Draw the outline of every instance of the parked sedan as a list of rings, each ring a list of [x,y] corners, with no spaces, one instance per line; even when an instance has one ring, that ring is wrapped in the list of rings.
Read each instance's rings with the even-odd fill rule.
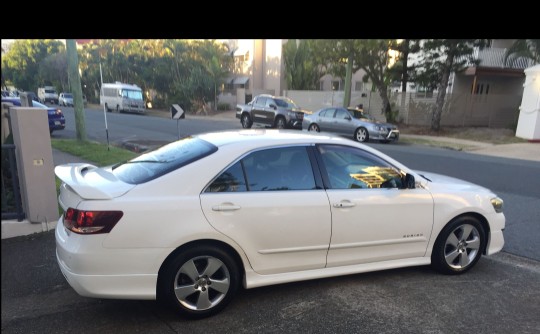
[[[47,109],[48,113],[49,130],[51,134],[57,130],[61,130],[65,129],[65,117],[62,110],[55,108],[47,106],[41,103],[36,101],[32,101],[32,106],[38,108]],[[9,103],[15,106],[21,106],[21,102],[19,97],[2,97],[2,103]]]
[[[64,211],[55,230],[57,260],[63,274],[76,292],[86,297],[133,299],[156,299],[167,301],[182,317],[201,318],[215,314],[224,308],[242,286],[247,289],[276,284],[410,266],[430,265],[443,274],[462,274],[474,267],[481,257],[499,252],[504,244],[503,230],[505,226],[502,200],[490,190],[455,178],[413,170],[375,149],[340,136],[271,129],[253,129],[193,135],[171,143],[126,162],[102,168],[86,163],[75,163],[56,166],[55,173],[61,182],[59,202]]]
[[[363,113],[355,113],[351,110],[340,107],[328,107],[319,110],[311,114],[305,114],[302,124],[302,130],[320,132],[331,132],[349,136],[352,135],[355,140],[361,142],[366,142],[370,140],[376,140],[384,142],[397,141],[399,138],[399,130],[396,125],[388,123],[382,123]]]

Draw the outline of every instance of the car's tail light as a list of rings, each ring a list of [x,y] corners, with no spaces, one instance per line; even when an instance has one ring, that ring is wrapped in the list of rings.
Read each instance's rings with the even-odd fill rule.
[[[64,215],[63,223],[66,228],[74,233],[83,234],[94,234],[109,233],[122,217],[124,212],[120,211],[86,211],[69,208]]]
[[[62,115],[62,111],[59,109],[56,110],[56,115]]]

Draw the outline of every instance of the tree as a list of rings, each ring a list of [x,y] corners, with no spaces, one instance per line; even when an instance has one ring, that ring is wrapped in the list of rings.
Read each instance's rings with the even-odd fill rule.
[[[438,91],[435,108],[432,115],[431,125],[431,129],[435,131],[440,131],[440,123],[448,85],[450,74],[454,72],[458,73],[464,70],[469,66],[474,64],[476,65],[480,62],[474,58],[473,53],[476,48],[483,49],[487,44],[489,40],[481,39],[431,39],[424,42],[422,49],[423,53],[422,66],[419,70],[418,81],[423,83],[427,86],[436,86]]]
[[[37,91],[37,88],[45,84],[52,84],[51,78],[45,77],[40,77],[39,72],[40,63],[49,56],[64,50],[64,46],[62,42],[54,40],[16,40],[9,50],[2,58],[2,74],[5,80],[12,83],[16,87],[28,91]]]
[[[386,117],[389,122],[394,122],[396,114],[392,111],[388,93],[388,88],[391,78],[391,72],[388,71],[389,65],[389,51],[397,49],[397,40],[381,39],[368,39],[366,40],[360,40],[359,51],[355,59],[355,63],[366,72],[365,78],[370,80],[377,89],[381,98],[383,103],[382,112]]]
[[[316,53],[324,63],[326,63],[328,67],[327,72],[335,76],[343,78],[345,84],[343,106],[349,106],[351,97],[351,85],[352,73],[356,72],[362,64],[354,60],[359,59],[359,53],[362,48],[362,44],[361,40],[351,39],[339,39],[337,40],[316,40],[313,45],[316,50]]]
[[[199,61],[210,77],[213,87],[213,92],[214,108],[217,109],[217,87],[224,83],[225,79],[229,74],[229,70],[231,67],[233,59],[230,56],[230,51],[228,46],[224,44],[216,42],[215,40],[205,40],[201,41],[193,41],[194,51],[193,58]],[[203,98],[203,102],[208,99]]]
[[[68,91],[69,87],[67,65],[67,59],[65,50],[60,52],[50,55],[40,62],[39,77],[43,78],[47,78],[54,86],[59,87],[61,91]]]
[[[395,45],[395,49],[393,49],[399,53],[399,55],[396,62],[393,66],[389,68],[389,74],[393,81],[401,81],[402,92],[405,93],[407,89],[407,85],[411,77],[414,77],[414,74],[416,66],[409,63],[409,55],[414,54],[420,51],[420,39],[403,39],[402,41],[398,41]]]
[[[325,73],[326,65],[321,63],[320,59],[316,54],[313,48],[314,40],[299,40],[291,39],[286,42],[283,49],[283,57],[285,68],[284,70],[287,87],[294,90],[314,90],[318,89],[320,79]]]
[[[540,39],[521,39],[514,41],[511,47],[507,49],[505,53],[504,60],[505,66],[510,65],[517,61],[521,58],[525,58],[530,59],[535,63],[540,63]]]

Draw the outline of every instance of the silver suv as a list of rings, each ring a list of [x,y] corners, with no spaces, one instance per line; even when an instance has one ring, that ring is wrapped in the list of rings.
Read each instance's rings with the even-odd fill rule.
[[[240,119],[243,128],[251,128],[253,124],[259,124],[265,126],[281,129],[283,128],[302,129],[302,121],[306,111],[297,106],[290,98],[284,97],[262,94],[254,97],[252,101],[247,104],[239,104],[236,108],[236,118]]]

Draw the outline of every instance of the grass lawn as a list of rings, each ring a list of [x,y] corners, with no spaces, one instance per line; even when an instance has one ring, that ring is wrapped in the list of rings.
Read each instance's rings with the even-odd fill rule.
[[[79,157],[85,160],[93,162],[98,166],[105,166],[131,159],[139,155],[140,154],[125,149],[112,146],[106,147],[108,145],[90,141],[84,142],[71,139],[51,139],[52,147],[56,149]]]

